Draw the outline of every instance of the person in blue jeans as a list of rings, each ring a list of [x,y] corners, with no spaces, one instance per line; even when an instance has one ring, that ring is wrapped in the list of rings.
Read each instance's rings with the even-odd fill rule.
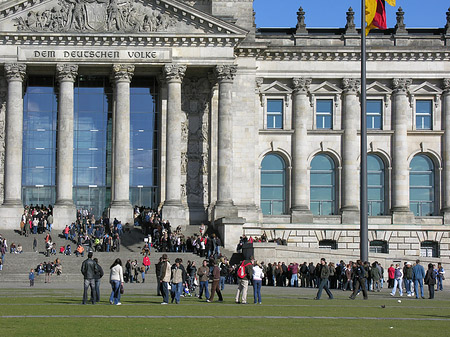
[[[424,267],[420,264],[420,260],[416,260],[416,264],[413,268],[413,276],[415,293],[417,300],[419,297],[419,287],[420,289],[420,296],[423,300],[424,298],[423,281],[425,277],[425,272]]]
[[[439,261],[437,269],[437,290],[439,291],[443,291],[443,283],[445,271],[441,263]]]
[[[329,271],[329,267],[327,266],[325,258],[321,259],[319,278],[319,285],[317,294],[315,298],[316,300],[320,300],[321,295],[324,288],[329,298],[329,299],[333,299],[333,296],[331,292],[328,287],[328,281],[330,272]]]
[[[110,304],[119,305],[121,305],[120,299],[121,299],[120,287],[123,286],[124,279],[123,278],[123,272],[122,263],[121,261],[118,257],[111,266],[110,269],[110,282],[112,289],[112,291],[110,297]]]
[[[200,282],[199,299],[202,299],[203,290],[205,292],[206,300],[209,300],[210,295],[209,292],[208,287],[208,283],[210,272],[209,268],[207,265],[208,261],[204,259],[202,266],[198,268],[197,273]]]
[[[261,304],[261,294],[262,280],[264,276],[264,274],[261,266],[256,260],[253,269],[253,273],[252,278],[254,294],[254,304],[259,303],[257,304]]]

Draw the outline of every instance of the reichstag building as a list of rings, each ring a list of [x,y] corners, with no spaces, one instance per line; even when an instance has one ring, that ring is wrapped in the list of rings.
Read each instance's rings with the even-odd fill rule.
[[[107,215],[132,223],[134,205],[159,208],[172,225],[214,224],[228,247],[234,248],[242,234],[286,239],[290,247],[358,250],[359,244],[360,74],[360,38],[352,9],[342,15],[342,28],[307,28],[307,14],[300,7],[296,28],[257,28],[254,24],[253,0],[1,0],[0,5],[0,202],[0,228],[18,228],[24,204],[54,205],[54,228],[62,228],[75,219],[76,209],[91,209],[96,216]],[[371,252],[434,257],[450,256],[450,12],[442,13],[448,24],[435,29],[408,28],[404,23],[405,13],[399,8],[396,26],[383,31],[373,30],[367,37],[367,89],[369,234]]]

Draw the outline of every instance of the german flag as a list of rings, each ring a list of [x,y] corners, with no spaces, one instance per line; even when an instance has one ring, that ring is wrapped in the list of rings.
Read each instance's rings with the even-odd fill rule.
[[[369,31],[374,28],[382,29],[383,30],[387,29],[386,21],[385,0],[366,0],[366,6],[365,10],[367,27],[366,25],[366,35],[368,35]],[[386,0],[390,6],[396,6],[396,0]]]

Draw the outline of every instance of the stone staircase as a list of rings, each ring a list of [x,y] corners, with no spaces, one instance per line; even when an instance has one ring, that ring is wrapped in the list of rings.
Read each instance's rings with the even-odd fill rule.
[[[53,261],[58,257],[62,265],[62,275],[56,276],[56,274],[52,275],[51,282],[56,282],[60,283],[69,282],[81,282],[83,277],[80,271],[82,262],[87,258],[87,251],[83,257],[77,257],[74,253],[69,256],[59,253],[59,247],[67,245],[70,241],[67,241],[54,230],[51,234],[52,238],[56,245],[58,254],[47,257],[44,254],[45,246],[44,242],[45,234],[32,235],[25,237],[12,230],[1,230],[2,236],[7,238],[8,246],[8,251],[5,255],[3,269],[0,273],[0,283],[17,283],[24,284],[28,283],[28,274],[30,270],[36,268],[38,264],[42,263],[49,260]],[[144,236],[138,226],[123,234],[120,252],[94,252],[94,257],[97,258],[105,273],[106,279],[109,274],[109,267],[116,258],[121,258],[124,267],[127,259],[136,260],[141,267],[143,257],[141,250],[144,244]],[[196,261],[197,267],[201,265],[203,258],[192,253],[176,253],[166,252],[169,258],[169,261],[173,263],[176,257],[182,258],[185,268],[189,259]],[[154,267],[164,252],[157,252],[152,249],[150,257],[151,263],[150,269],[146,276],[146,282],[154,283],[156,279]],[[23,253],[19,254],[9,254],[9,247],[12,242],[23,245]],[[188,236],[198,233],[198,226],[190,226],[195,228],[187,228],[184,234]],[[38,252],[34,252],[32,248],[34,237],[36,237],[38,244]],[[231,259],[233,252],[223,250],[222,246],[222,254]],[[44,275],[36,277],[36,283],[44,283]],[[71,242],[72,251],[75,251],[76,245]]]

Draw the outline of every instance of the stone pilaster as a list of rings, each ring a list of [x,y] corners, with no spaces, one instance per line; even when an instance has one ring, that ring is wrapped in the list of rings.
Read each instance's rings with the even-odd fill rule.
[[[74,84],[78,70],[78,65],[68,64],[56,64],[56,77],[59,84],[58,107],[58,123],[56,181],[56,201],[53,212],[54,214],[54,222],[53,227],[56,229],[62,229],[68,224],[76,220],[76,209],[73,200],[72,188],[73,184],[73,161],[74,117]]]
[[[342,84],[344,89],[343,96],[343,129],[344,131],[342,141],[342,205],[341,209],[342,217],[342,223],[354,224],[359,222],[359,210],[358,206],[359,200],[359,177],[358,164],[359,145],[357,133],[360,117],[360,103],[357,96],[360,89],[360,80],[352,78],[344,78]]]
[[[0,225],[6,225],[14,223],[12,219],[19,219],[23,211],[23,207],[21,199],[22,167],[23,124],[23,84],[26,74],[26,65],[18,63],[8,63],[4,65],[5,74],[7,79],[6,120],[5,134],[6,134],[5,144],[4,185],[4,199],[0,215]]]
[[[130,84],[134,71],[134,65],[124,64],[115,64],[113,67],[112,78],[115,90],[115,106],[113,124],[114,122],[113,165],[112,198],[109,217],[112,219],[116,218],[124,223],[133,221],[133,213],[132,206],[129,199],[130,171]]]
[[[409,207],[409,168],[407,160],[408,153],[407,140],[407,128],[409,108],[409,103],[407,95],[412,79],[396,78],[393,82],[394,91],[393,96],[393,123],[394,131],[392,149],[393,164],[392,187],[392,205],[393,223],[397,224],[402,223],[414,224],[414,216]]]
[[[293,126],[294,132],[292,142],[292,156],[293,160],[292,183],[292,196],[291,223],[312,223],[313,219],[312,213],[310,210],[310,197],[308,169],[308,155],[307,130],[311,108],[308,93],[311,82],[311,78],[293,78],[293,84],[294,88],[293,97]]]
[[[237,217],[237,211],[232,199],[232,185],[233,177],[232,173],[233,167],[233,136],[232,105],[232,89],[233,81],[237,71],[237,65],[219,65],[214,68],[219,85],[218,127],[218,167],[217,198],[214,213],[214,218],[217,219],[224,217]]]
[[[172,226],[186,225],[186,212],[181,200],[181,125],[182,121],[181,98],[181,86],[186,70],[186,66],[178,64],[168,64],[164,66],[164,74],[166,79],[168,92],[167,113],[166,150],[166,196],[162,210],[163,217],[171,222]]]
[[[443,80],[443,88],[444,90],[442,98],[443,118],[443,128],[444,132],[443,141],[443,163],[444,167],[443,176],[443,207],[442,211],[444,218],[444,224],[450,224],[450,78],[448,78]]]

